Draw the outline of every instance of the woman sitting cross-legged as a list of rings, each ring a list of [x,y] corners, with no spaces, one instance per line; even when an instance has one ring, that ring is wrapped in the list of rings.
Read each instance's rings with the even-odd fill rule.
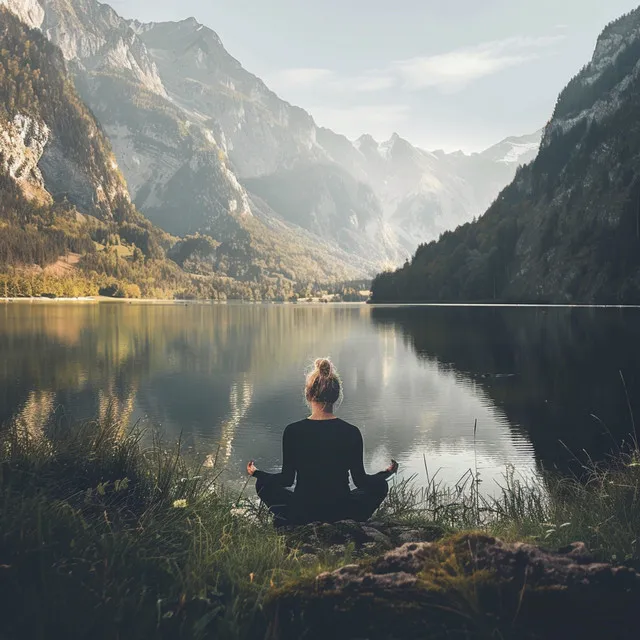
[[[331,362],[320,358],[306,380],[305,397],[311,409],[311,416],[287,426],[283,435],[283,463],[281,473],[269,473],[257,469],[252,461],[247,464],[247,472],[257,479],[256,488],[257,494],[273,513],[275,526],[298,525],[314,522],[332,522],[348,519],[365,522],[382,503],[388,492],[387,479],[397,471],[399,465],[394,460],[386,470],[373,475],[366,474],[363,463],[363,441],[360,429],[334,416],[333,411],[334,405],[342,396],[341,381]],[[357,488],[350,491],[349,472]],[[295,483],[295,490],[289,489]]]

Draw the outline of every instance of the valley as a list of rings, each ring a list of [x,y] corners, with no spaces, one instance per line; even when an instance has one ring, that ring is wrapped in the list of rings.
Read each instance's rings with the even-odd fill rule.
[[[480,215],[514,175],[517,167],[535,158],[541,133],[508,139],[480,154],[425,152],[395,134],[387,142],[378,142],[368,135],[354,141],[317,124],[309,113],[284,101],[228,54],[215,32],[193,19],[168,23],[146,23],[122,18],[111,7],[93,0],[3,0],[3,4],[60,49],[75,89],[94,115],[115,160],[130,204],[153,225],[162,241],[164,272],[139,278],[135,273],[133,236],[110,232],[109,246],[123,247],[118,262],[108,266],[105,255],[81,260],[88,270],[128,279],[143,295],[257,299],[287,299],[304,294],[309,288],[326,291],[355,278],[372,278],[377,272],[402,264],[422,242],[437,239],[442,233]],[[46,198],[57,205],[63,196],[80,216],[95,214],[85,193],[64,164],[62,156],[45,152],[40,164],[44,165]],[[4,270],[10,268],[13,295],[41,291],[42,287],[25,282],[22,274],[35,263],[7,256]],[[95,286],[86,285],[83,292],[95,292]],[[128,296],[138,292],[129,286]]]

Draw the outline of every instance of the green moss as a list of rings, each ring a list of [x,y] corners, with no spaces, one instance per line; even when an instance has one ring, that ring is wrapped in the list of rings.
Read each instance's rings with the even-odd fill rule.
[[[371,639],[422,637],[435,638],[501,638],[547,640],[574,637],[591,638],[612,637],[633,639],[636,604],[640,589],[634,575],[606,573],[598,577],[598,571],[567,567],[559,557],[530,555],[517,547],[506,549],[492,537],[482,533],[466,533],[449,537],[436,544],[416,548],[419,554],[409,563],[395,552],[382,562],[373,560],[348,573],[327,579],[305,580],[287,585],[268,596],[266,608],[271,620],[271,637],[279,640],[365,637]],[[421,557],[422,567],[410,569],[411,562]],[[537,563],[544,563],[544,573]]]

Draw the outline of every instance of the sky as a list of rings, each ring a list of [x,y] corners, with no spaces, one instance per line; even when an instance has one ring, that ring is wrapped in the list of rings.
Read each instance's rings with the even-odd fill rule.
[[[544,126],[550,117],[559,92],[591,57],[599,34],[607,23],[638,6],[636,0],[272,0],[112,0],[108,2],[124,17],[155,22],[193,17],[218,33],[227,49],[248,70],[264,80],[281,98],[310,112],[318,124],[354,139],[367,132],[382,142],[395,132],[418,146],[428,149],[479,151],[508,136],[529,134]]]

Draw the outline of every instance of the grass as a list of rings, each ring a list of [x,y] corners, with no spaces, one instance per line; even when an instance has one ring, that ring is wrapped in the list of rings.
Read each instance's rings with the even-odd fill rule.
[[[640,569],[640,450],[634,440],[630,446],[620,448],[603,463],[596,463],[589,459],[581,465],[581,475],[567,476],[545,472],[536,478],[522,478],[511,468],[506,472],[497,497],[486,497],[480,491],[476,473],[471,470],[452,487],[444,485],[427,472],[425,482],[413,477],[398,482],[393,486],[388,499],[378,514],[381,519],[412,524],[436,523],[451,533],[469,530],[482,530],[508,541],[527,541],[552,549],[563,548],[576,541],[584,542],[597,560],[615,563],[627,563]]]
[[[237,499],[219,486],[217,470],[191,466],[180,454],[179,447],[167,450],[159,440],[144,448],[139,430],[122,436],[122,425],[108,419],[100,423],[76,425],[45,437],[32,435],[17,424],[4,430],[0,451],[0,638],[180,638],[247,637],[264,626],[259,605],[267,592],[287,579],[339,565],[346,558],[333,558],[321,566],[303,565],[262,514],[237,509]]]
[[[349,548],[343,556],[324,555],[310,565],[272,527],[265,513],[230,492],[220,483],[218,469],[194,466],[181,455],[179,445],[167,448],[158,438],[146,447],[139,429],[128,430],[109,417],[101,422],[62,426],[52,433],[33,433],[17,423],[0,430],[0,635],[1,640],[90,637],[94,639],[183,638],[187,639],[264,637],[266,622],[261,605],[272,590],[352,561]],[[639,561],[637,537],[640,532],[640,458],[637,449],[620,450],[607,466],[585,465],[586,479],[548,477],[528,483],[508,473],[500,497],[483,499],[472,471],[454,487],[446,487],[429,475],[420,487],[414,479],[395,483],[377,519],[416,525],[437,524],[449,532],[480,528],[510,540],[531,540],[553,549],[582,539],[601,560]]]

